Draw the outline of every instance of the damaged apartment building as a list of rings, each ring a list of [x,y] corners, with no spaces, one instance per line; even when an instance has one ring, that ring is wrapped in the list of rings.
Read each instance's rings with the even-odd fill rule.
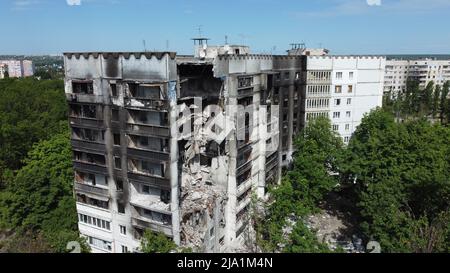
[[[313,65],[308,68],[308,56],[292,55],[264,55],[252,54],[247,46],[208,46],[205,39],[196,39],[195,56],[184,56],[171,52],[117,52],[65,53],[65,90],[69,107],[75,179],[74,186],[80,233],[86,238],[93,252],[139,252],[141,238],[146,230],[160,232],[173,239],[177,245],[201,252],[230,252],[242,250],[251,228],[249,224],[253,195],[266,200],[269,187],[280,182],[281,170],[292,162],[294,138],[307,121],[308,86],[315,83],[307,75],[326,70],[326,75],[334,73],[330,57],[314,57]],[[365,69],[372,61],[351,59],[348,65],[356,79],[358,66],[352,66],[357,62]],[[333,90],[334,83],[326,81],[327,89]],[[364,81],[368,81],[366,72],[361,72]],[[245,106],[246,111],[236,110],[237,106]],[[352,97],[357,91],[356,83],[353,90]]]

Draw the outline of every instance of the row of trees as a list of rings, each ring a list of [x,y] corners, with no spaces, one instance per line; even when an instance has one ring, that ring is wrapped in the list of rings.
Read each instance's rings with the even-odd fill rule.
[[[415,81],[408,81],[406,90],[386,97],[384,103],[384,108],[393,113],[399,118],[404,119],[422,117],[427,117],[433,119],[439,119],[442,124],[444,123],[449,124],[450,122],[450,100],[449,96],[450,92],[450,82],[446,82],[443,86],[434,84],[434,82],[430,82],[424,89],[420,88],[419,83]]]
[[[266,210],[265,217],[254,221],[258,245],[263,251],[274,252],[329,252],[327,246],[317,241],[314,232],[305,227],[305,217],[317,211],[317,205],[329,191],[334,191],[354,201],[356,214],[352,216],[359,222],[359,231],[366,241],[375,240],[380,242],[383,252],[450,252],[450,128],[439,124],[433,125],[425,119],[415,119],[397,124],[393,115],[379,108],[365,117],[347,147],[343,146],[340,138],[332,131],[330,123],[327,119],[318,119],[310,123],[296,141],[297,153],[295,157],[293,169],[285,174],[281,185],[271,191],[272,203]],[[285,232],[290,220],[296,224],[288,237]]]

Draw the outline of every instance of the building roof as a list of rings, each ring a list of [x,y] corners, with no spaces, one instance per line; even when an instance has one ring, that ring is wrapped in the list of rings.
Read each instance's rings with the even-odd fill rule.
[[[68,52],[64,53],[64,56],[68,57],[70,59],[74,56],[78,59],[82,56],[87,59],[90,56],[94,56],[92,57],[97,58],[101,55],[105,58],[111,58],[109,57],[118,58],[119,56],[123,56],[127,59],[129,59],[132,54],[135,58],[140,59],[143,55],[148,59],[152,58],[154,56],[159,59],[160,59],[166,55],[169,55],[171,59],[175,59],[176,55],[176,52],[152,52],[146,51],[144,52]]]

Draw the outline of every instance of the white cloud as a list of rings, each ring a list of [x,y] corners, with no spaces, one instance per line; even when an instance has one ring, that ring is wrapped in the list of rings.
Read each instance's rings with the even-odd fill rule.
[[[300,11],[292,13],[295,17],[302,17],[306,16],[313,17],[327,17],[340,16],[363,15],[372,12],[375,8],[378,12],[399,14],[402,13],[413,14],[418,14],[432,12],[441,10],[445,8],[450,8],[450,0],[317,0],[323,5],[328,7],[317,10],[308,10],[308,8],[304,8]]]
[[[81,1],[82,0],[66,0],[67,4],[70,6],[78,6],[82,4]]]
[[[382,0],[367,0],[367,4],[370,6],[381,6],[382,2]]]

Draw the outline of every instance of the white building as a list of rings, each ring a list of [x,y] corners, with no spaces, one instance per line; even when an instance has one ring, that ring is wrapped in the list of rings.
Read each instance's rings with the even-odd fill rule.
[[[438,85],[442,86],[445,82],[450,80],[450,60],[436,60],[432,59],[410,60],[391,59],[386,61],[386,69],[384,85],[384,92],[389,93],[393,92],[393,93],[405,91],[408,80],[414,80],[418,81],[421,88],[425,88],[431,81]]]
[[[345,143],[349,142],[350,138],[360,123],[364,115],[374,109],[382,106],[384,73],[386,60],[384,57],[360,56],[324,56],[320,57],[316,56],[307,57],[307,62],[305,116],[306,122],[311,119],[321,116],[328,116],[332,122],[333,129],[341,135]]]
[[[34,72],[34,66],[32,61],[26,60],[0,60],[0,65],[6,65],[8,69],[9,77],[13,78],[17,78],[33,76]]]
[[[3,79],[4,78],[6,73],[8,70],[8,66],[5,64],[0,64],[0,79]]]

